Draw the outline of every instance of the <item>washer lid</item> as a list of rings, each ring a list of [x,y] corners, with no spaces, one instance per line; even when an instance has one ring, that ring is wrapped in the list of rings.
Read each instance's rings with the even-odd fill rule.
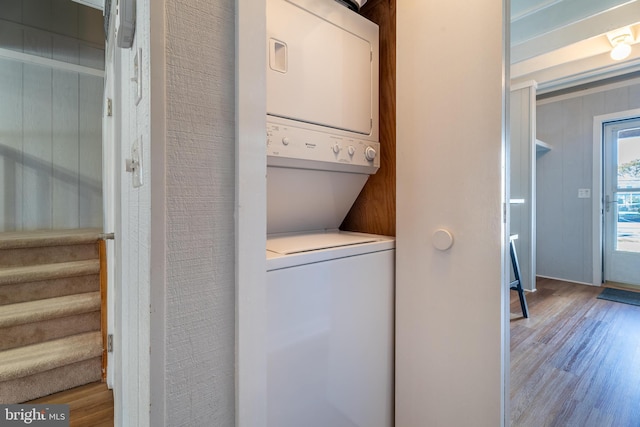
[[[267,238],[267,250],[273,252],[283,255],[287,255],[312,251],[354,245],[374,242],[380,240],[374,236],[368,235],[361,235],[342,233],[338,231],[326,232],[310,233],[272,237]]]

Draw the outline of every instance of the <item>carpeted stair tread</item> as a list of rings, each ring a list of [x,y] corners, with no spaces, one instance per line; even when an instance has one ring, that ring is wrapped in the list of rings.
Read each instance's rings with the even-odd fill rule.
[[[0,328],[4,328],[17,325],[42,321],[100,310],[100,292],[91,292],[87,293],[38,300],[2,306],[0,306]]]
[[[88,260],[28,266],[12,267],[0,269],[0,285],[48,280],[62,278],[95,274],[99,273],[100,267],[100,261],[96,259]]]
[[[101,357],[94,357],[90,359],[63,366],[24,377],[17,378],[0,383],[0,404],[7,404],[20,403],[83,385],[101,380]]]
[[[0,381],[7,381],[36,374],[63,366],[101,356],[102,352],[102,334],[98,331],[79,334],[64,338],[37,344],[7,350],[0,352]]]
[[[90,243],[82,244],[52,246],[24,248],[0,249],[0,268],[6,268],[31,265],[36,265],[78,261],[92,259],[99,259],[99,247],[96,241]]]
[[[52,246],[65,245],[82,244],[94,242],[104,237],[102,230],[97,228],[88,228],[84,229],[52,230],[21,231],[0,233],[0,249]]]

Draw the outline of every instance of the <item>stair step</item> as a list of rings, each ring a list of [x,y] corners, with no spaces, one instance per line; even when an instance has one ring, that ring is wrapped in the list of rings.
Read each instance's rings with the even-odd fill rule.
[[[92,259],[99,259],[99,248],[95,241],[90,243],[69,245],[22,248],[0,249],[0,268],[57,263],[77,261]]]
[[[101,315],[100,311],[94,311],[92,312],[82,313],[64,317],[55,318],[43,321],[21,324],[0,329],[0,351],[21,347],[44,342],[62,338],[82,333],[101,330]]]
[[[93,357],[93,358],[38,373],[30,376],[17,378],[0,383],[0,403],[5,404],[12,404],[25,402],[30,400],[101,380],[101,357]]]
[[[92,292],[100,290],[100,277],[98,273],[93,275],[70,277],[34,282],[11,284],[0,286],[0,306],[4,305],[31,301],[39,299],[52,298],[74,294]]]
[[[100,332],[88,332],[64,338],[12,349],[0,352],[0,381],[8,381],[41,373],[46,371],[102,356],[102,338]]]
[[[0,285],[32,282],[87,275],[98,274],[100,269],[100,260],[88,260],[49,264],[30,266],[10,267],[0,269]]]
[[[100,239],[105,237],[104,233],[99,229],[95,228],[89,228],[85,229],[51,230],[20,231],[0,233],[0,249],[4,249],[36,247],[84,244],[95,242]]]
[[[92,292],[88,293],[71,295],[61,297],[44,299],[8,305],[0,306],[0,328],[5,328],[22,324],[38,322],[90,312],[99,311],[101,306],[100,292]]]

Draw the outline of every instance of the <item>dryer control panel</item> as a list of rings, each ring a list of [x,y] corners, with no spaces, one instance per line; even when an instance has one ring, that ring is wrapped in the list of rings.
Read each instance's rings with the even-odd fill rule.
[[[340,165],[339,169],[347,171],[352,167],[354,173],[375,173],[380,165],[380,144],[376,142],[358,139],[346,136],[330,134],[324,132],[293,126],[288,124],[267,122],[267,152],[269,165],[287,166],[285,159],[326,163]],[[322,169],[325,167],[317,165],[314,169]],[[327,169],[334,169],[334,167],[327,166]],[[361,169],[366,167],[366,171]]]

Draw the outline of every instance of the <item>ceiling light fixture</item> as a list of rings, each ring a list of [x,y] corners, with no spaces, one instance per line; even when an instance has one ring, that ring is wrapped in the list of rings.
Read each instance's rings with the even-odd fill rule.
[[[613,48],[610,54],[612,59],[617,60],[621,60],[627,58],[631,52],[631,45],[634,41],[634,38],[630,28],[626,27],[607,33],[607,37]]]

